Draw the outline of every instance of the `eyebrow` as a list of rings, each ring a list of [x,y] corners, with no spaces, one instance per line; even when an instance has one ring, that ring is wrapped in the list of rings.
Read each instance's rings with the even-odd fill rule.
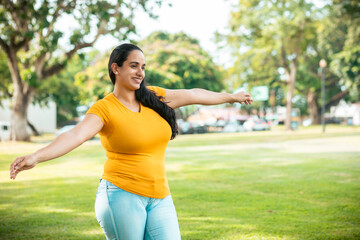
[[[139,64],[139,62],[133,61],[134,62],[130,62],[130,64],[135,64],[133,63],[138,64]],[[143,66],[146,66],[146,64],[143,64]]]

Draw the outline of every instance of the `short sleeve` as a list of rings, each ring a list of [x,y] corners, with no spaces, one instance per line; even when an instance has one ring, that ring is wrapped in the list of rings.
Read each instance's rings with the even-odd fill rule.
[[[166,89],[164,88],[159,87],[155,86],[147,86],[148,89],[153,91],[157,94],[156,95],[160,96],[165,97],[166,93]]]
[[[87,110],[86,114],[94,114],[98,116],[102,121],[104,124],[105,126],[109,119],[109,112],[108,108],[105,103],[104,100],[100,100],[96,102]]]

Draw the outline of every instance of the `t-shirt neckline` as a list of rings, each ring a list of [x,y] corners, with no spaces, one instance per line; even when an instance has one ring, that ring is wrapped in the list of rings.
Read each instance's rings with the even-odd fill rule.
[[[122,103],[114,94],[115,93],[111,93],[111,94],[116,100],[117,101],[128,111],[135,114],[141,114],[143,109],[143,106],[140,101],[139,105],[140,103],[140,110],[139,112],[135,112],[131,110]]]

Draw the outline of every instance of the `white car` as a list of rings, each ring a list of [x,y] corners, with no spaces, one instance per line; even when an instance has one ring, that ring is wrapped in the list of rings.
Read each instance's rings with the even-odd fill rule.
[[[223,132],[227,133],[242,132],[246,131],[244,127],[238,123],[236,122],[231,122],[227,124],[226,124],[223,129]]]

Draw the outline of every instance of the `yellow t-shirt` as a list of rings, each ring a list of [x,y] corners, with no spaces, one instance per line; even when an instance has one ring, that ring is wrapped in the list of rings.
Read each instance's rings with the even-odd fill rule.
[[[140,112],[134,112],[125,107],[115,96],[111,93],[98,101],[90,107],[86,114],[95,114],[100,117],[105,126],[99,131],[101,143],[105,150],[107,159],[105,163],[102,179],[106,180],[126,191],[147,197],[156,198],[164,198],[170,194],[165,172],[165,152],[172,133],[171,128],[167,121],[156,112],[150,108],[140,105]],[[149,86],[148,89],[152,90],[159,96],[165,96],[166,90],[159,87]]]

